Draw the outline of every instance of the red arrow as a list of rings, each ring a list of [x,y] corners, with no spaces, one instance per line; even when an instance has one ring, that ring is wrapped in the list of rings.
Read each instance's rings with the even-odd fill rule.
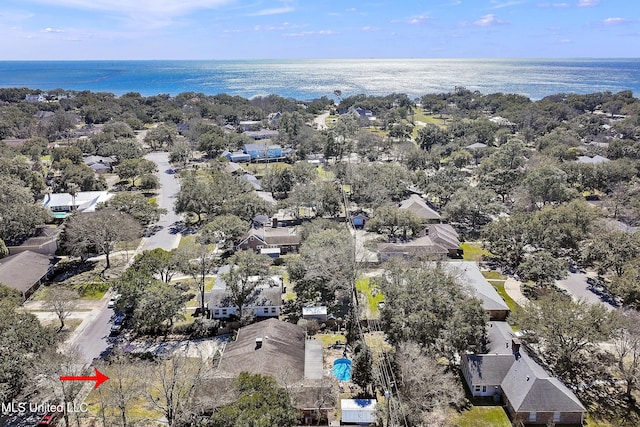
[[[101,384],[110,378],[103,374],[96,368],[94,368],[96,376],[61,376],[58,378],[62,381],[96,381],[94,389],[97,389]]]

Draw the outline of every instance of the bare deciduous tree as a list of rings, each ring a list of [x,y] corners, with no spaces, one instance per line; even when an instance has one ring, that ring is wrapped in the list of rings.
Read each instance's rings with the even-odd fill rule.
[[[139,379],[148,371],[149,366],[146,362],[131,360],[131,358],[124,354],[114,354],[109,360],[100,370],[111,379],[104,383],[98,390],[101,408],[100,412],[104,426],[111,425],[116,423],[125,427],[133,425],[138,421],[132,413],[137,401],[143,393],[145,383]]]
[[[614,352],[617,362],[618,369],[623,378],[626,382],[626,389],[625,393],[628,399],[632,397],[632,392],[637,389],[640,383],[640,313],[632,309],[623,311],[622,321],[622,325],[615,340]]]
[[[171,359],[158,361],[152,368],[149,379],[150,383],[146,390],[149,399],[156,408],[162,412],[169,426],[174,426],[178,422],[187,418],[190,414],[194,392],[210,368],[204,357],[189,357],[186,351],[172,354]]]
[[[110,254],[114,251],[115,243],[133,239],[141,235],[141,226],[131,215],[108,208],[91,213],[76,214],[69,219],[65,229],[66,245],[72,253],[83,256],[92,252],[105,255],[106,261],[106,269],[110,268]]]
[[[445,366],[438,363],[434,357],[426,353],[422,347],[415,343],[401,343],[396,353],[396,360],[397,370],[396,374],[398,393],[402,406],[401,410],[412,425],[444,426],[448,417],[448,412],[455,407],[462,407],[465,399],[463,388],[458,378]]]
[[[49,287],[45,293],[45,304],[55,312],[60,322],[60,327],[58,331],[64,329],[66,319],[76,307],[79,297],[76,291],[62,287]]]

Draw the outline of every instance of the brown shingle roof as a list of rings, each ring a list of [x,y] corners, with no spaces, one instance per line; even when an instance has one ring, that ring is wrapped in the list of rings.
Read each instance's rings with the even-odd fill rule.
[[[427,220],[438,220],[442,217],[423,199],[419,195],[412,194],[409,198],[401,202],[399,208],[411,212],[421,218]]]
[[[272,375],[277,379],[282,372],[286,370],[290,378],[301,379],[304,374],[305,342],[305,333],[302,327],[276,319],[269,319],[241,328],[238,332],[236,340],[226,346],[220,365],[220,370],[227,374],[235,376],[244,371],[252,373]],[[256,349],[256,338],[262,338],[262,348]]]
[[[29,290],[46,275],[53,264],[49,256],[44,255],[29,251],[25,251],[18,254],[7,257],[0,260],[0,282],[23,293]]]

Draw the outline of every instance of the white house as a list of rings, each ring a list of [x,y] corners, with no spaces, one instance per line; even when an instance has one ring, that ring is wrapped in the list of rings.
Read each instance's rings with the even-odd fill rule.
[[[45,196],[42,203],[44,207],[50,210],[54,217],[59,218],[65,218],[71,211],[88,212],[94,212],[98,204],[106,202],[114,196],[106,191],[89,191],[87,192],[79,192],[74,195],[67,193],[50,193]]]
[[[375,408],[377,403],[377,399],[341,399],[342,418],[340,422],[344,423],[366,425],[376,424]]]

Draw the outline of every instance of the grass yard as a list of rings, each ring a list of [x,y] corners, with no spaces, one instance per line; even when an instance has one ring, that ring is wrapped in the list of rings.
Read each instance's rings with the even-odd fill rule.
[[[179,248],[181,248],[195,244],[196,236],[191,234],[187,235],[182,235],[179,242]]]
[[[466,410],[456,415],[448,424],[451,427],[511,427],[511,423],[507,415],[501,406],[473,406],[468,410]]]
[[[293,167],[289,164],[284,162],[272,162],[270,163],[251,163],[246,166],[245,169],[257,177],[260,177],[264,175],[268,169],[275,168],[289,168]]]
[[[73,289],[79,294],[80,298],[93,300],[97,300],[101,299],[110,288],[110,284],[106,282],[87,282],[89,283],[78,284],[73,286]]]
[[[335,334],[331,333],[333,334],[316,334],[314,337],[322,342],[323,348],[325,348],[336,343],[336,341],[340,341],[342,344],[346,343],[346,337],[342,334]]]
[[[481,244],[475,243],[466,242],[459,245],[463,250],[463,260],[476,261],[476,262],[480,261],[483,256],[491,256],[490,252],[482,248]]]
[[[328,170],[326,170],[322,167],[317,167],[316,170],[321,180],[326,181],[334,181],[335,179],[335,175],[332,171]]]
[[[356,287],[357,291],[361,293],[366,297],[368,313],[371,318],[375,318],[379,317],[378,303],[383,301],[384,297],[380,291],[375,286],[371,281],[369,277],[359,278],[356,282]]]
[[[508,278],[507,277],[496,271],[483,271],[482,273],[485,278],[490,281],[493,280],[497,280],[504,281]]]

